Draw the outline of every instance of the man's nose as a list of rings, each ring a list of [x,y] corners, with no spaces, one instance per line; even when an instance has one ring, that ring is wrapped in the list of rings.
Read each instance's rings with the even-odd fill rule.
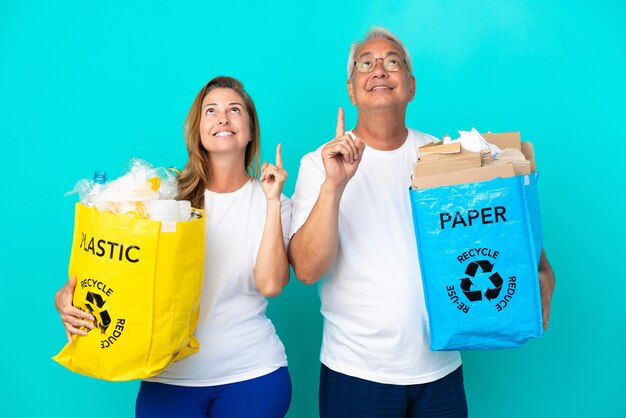
[[[388,75],[387,71],[384,67],[382,59],[377,59],[375,63],[375,66],[373,71],[375,76],[383,78],[387,76]]]

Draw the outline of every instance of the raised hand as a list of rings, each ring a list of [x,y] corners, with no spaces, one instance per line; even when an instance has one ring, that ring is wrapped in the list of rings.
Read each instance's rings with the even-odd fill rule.
[[[72,334],[86,336],[87,332],[81,329],[82,326],[90,329],[94,328],[93,322],[94,318],[92,315],[73,306],[73,297],[76,284],[76,278],[72,277],[55,295],[55,306],[61,316],[61,318],[66,330],[66,335],[68,339],[68,343],[72,344]]]
[[[335,189],[343,189],[351,178],[353,177],[360,163],[365,144],[357,138],[353,140],[350,135],[345,134],[344,110],[340,107],[338,112],[335,138],[324,146],[322,150],[322,158],[326,175],[326,180],[329,185]]]
[[[268,200],[280,200],[280,196],[288,173],[284,170],[281,153],[282,148],[282,144],[278,144],[276,151],[276,163],[275,165],[264,162],[262,166],[262,171],[260,180],[262,188]]]

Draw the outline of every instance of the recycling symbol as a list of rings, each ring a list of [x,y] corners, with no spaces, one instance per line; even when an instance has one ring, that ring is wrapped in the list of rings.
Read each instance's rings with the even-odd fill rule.
[[[476,279],[476,275],[480,268],[481,272],[478,274],[487,273],[491,273],[493,269],[493,264],[487,260],[482,260],[478,261],[474,261],[468,264],[465,273],[466,277],[461,279],[460,287],[463,292],[469,301],[473,302],[482,300],[483,296],[490,301],[498,297],[502,288],[503,280],[497,271],[489,275],[489,279],[493,287],[489,287],[483,292],[480,290],[472,290],[474,283],[471,279]]]
[[[100,329],[101,333],[104,334],[111,323],[111,318],[107,310],[103,308],[106,302],[100,294],[93,292],[89,291],[86,295],[86,301],[85,305],[89,311],[94,317],[95,326]]]

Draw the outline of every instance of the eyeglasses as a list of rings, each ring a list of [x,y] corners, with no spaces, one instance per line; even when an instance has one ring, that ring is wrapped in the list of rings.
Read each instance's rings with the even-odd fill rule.
[[[392,72],[396,72],[401,70],[404,64],[406,66],[406,61],[398,56],[394,55],[390,55],[384,58],[375,58],[371,56],[366,55],[361,57],[354,62],[354,66],[359,72],[363,73],[367,73],[372,72],[375,68],[378,60],[383,60],[383,68],[387,71]]]

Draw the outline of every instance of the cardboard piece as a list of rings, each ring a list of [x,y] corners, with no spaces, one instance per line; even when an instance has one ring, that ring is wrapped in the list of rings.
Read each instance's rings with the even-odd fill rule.
[[[531,173],[531,166],[530,162],[526,159],[525,155],[519,150],[511,148],[502,149],[496,160],[492,159],[488,161],[483,161],[483,166],[488,165],[488,166],[508,164],[510,163],[513,164],[516,174],[517,175],[526,175]]]
[[[498,177],[503,178],[514,177],[516,173],[513,163],[507,163],[502,165],[494,165],[463,170],[434,175],[418,177],[414,176],[412,183],[414,189],[423,189],[437,187],[488,181]]]
[[[481,134],[488,142],[497,146],[502,150],[510,149],[519,150],[524,156],[526,160],[494,160],[488,150],[477,153],[463,149],[459,141],[446,144],[442,142],[432,143],[419,148],[419,160],[414,164],[412,188],[427,188],[485,181],[498,177],[505,178],[517,175],[527,175],[536,172],[536,167],[533,144],[529,142],[522,142],[520,132],[508,132],[504,133],[489,133]]]
[[[481,135],[488,142],[497,146],[501,149],[511,148],[520,150],[524,155],[530,164],[530,168],[526,168],[525,166],[521,165],[518,166],[518,174],[527,174],[536,172],[536,166],[534,154],[534,148],[531,142],[526,141],[522,142],[520,132],[507,132],[505,133],[481,133]]]
[[[461,152],[461,142],[453,142],[445,144],[441,141],[439,142],[434,142],[420,147],[420,158],[427,158],[427,156],[438,154],[457,154]]]
[[[457,158],[431,160],[421,161],[420,163],[414,164],[414,177],[419,178],[459,171],[464,170],[481,168],[482,164],[479,154],[472,153],[476,155],[468,158],[460,156]]]
[[[505,133],[481,133],[481,136],[488,142],[497,146],[502,149],[507,148],[512,148],[516,149],[521,150],[521,139],[520,132],[509,132]]]
[[[445,144],[438,142],[425,145],[419,148],[419,160],[414,166],[414,177],[424,177],[443,174],[454,171],[458,171],[481,167],[482,163],[481,158],[481,154],[462,149],[460,142]]]
[[[530,172],[535,174],[536,170],[536,164],[535,160],[534,147],[532,143],[527,141],[521,143],[521,150],[524,155],[529,162],[530,164]]]

